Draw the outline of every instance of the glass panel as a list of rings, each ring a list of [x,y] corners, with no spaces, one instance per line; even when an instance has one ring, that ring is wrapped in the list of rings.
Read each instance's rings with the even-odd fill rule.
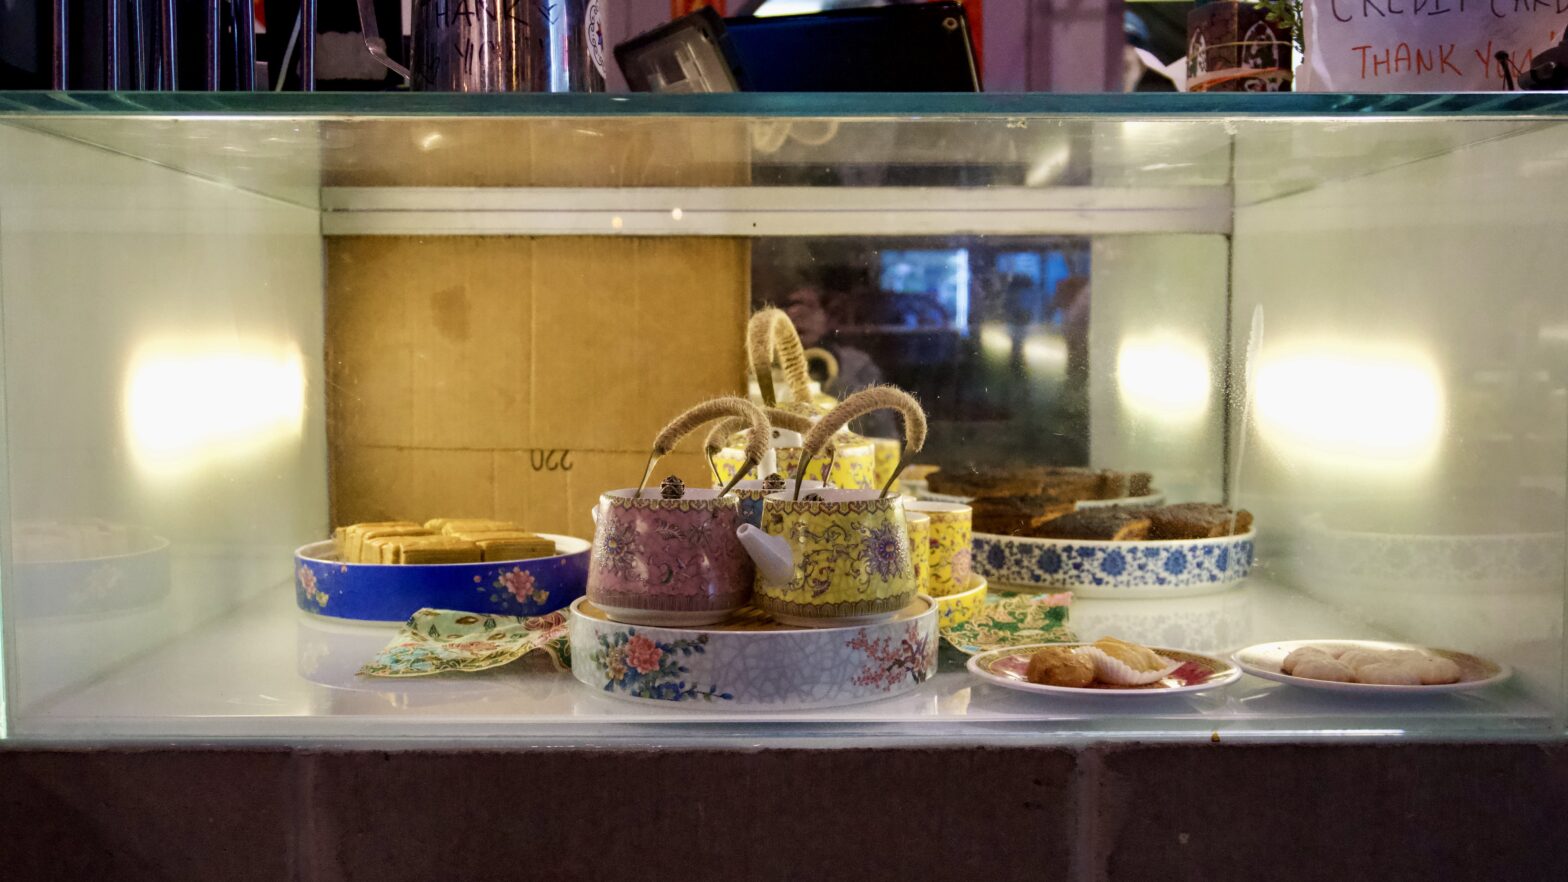
[[[1563,612],[1568,524],[1568,312],[1556,266],[1568,165],[1562,96],[722,96],[697,100],[638,97],[94,95],[0,95],[0,282],[5,364],[4,644],[9,735],[27,738],[465,736],[591,740],[750,737],[994,739],[1357,734],[1492,738],[1564,732]],[[842,394],[877,377],[918,392],[933,420],[926,464],[1068,464],[1151,471],[1170,501],[1235,501],[1256,515],[1259,567],[1239,590],[1176,599],[1075,599],[1069,624],[1085,640],[1105,635],[1220,654],[1263,639],[1349,637],[1410,640],[1482,653],[1519,672],[1507,685],[1472,694],[1354,701],[1246,679],[1226,689],[1135,704],[1051,700],[985,685],[945,648],[935,677],[903,696],[843,708],[744,712],[614,700],[532,661],[483,675],[381,681],[355,673],[394,630],[299,613],[291,589],[291,549],[326,537],[331,522],[522,511],[535,527],[588,536],[597,492],[634,481],[658,424],[697,397],[740,390],[740,326],[748,309],[771,301],[791,310],[805,338],[836,356]],[[1255,306],[1265,318],[1247,409],[1247,347]],[[705,461],[682,452],[669,467],[701,482]]]

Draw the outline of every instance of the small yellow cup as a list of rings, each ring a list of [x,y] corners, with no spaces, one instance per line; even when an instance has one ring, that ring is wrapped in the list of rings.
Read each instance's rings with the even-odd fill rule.
[[[931,523],[930,517],[924,513],[906,512],[906,521],[911,549],[911,556],[920,593],[928,593]]]
[[[929,563],[924,589],[931,597],[941,597],[969,590],[972,576],[972,507],[962,504],[931,501],[906,502],[906,511],[912,514],[924,514],[930,518]]]

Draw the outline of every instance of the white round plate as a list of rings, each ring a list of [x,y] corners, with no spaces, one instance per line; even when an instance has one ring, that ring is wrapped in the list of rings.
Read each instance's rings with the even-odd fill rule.
[[[1511,676],[1511,668],[1504,664],[1470,654],[1399,642],[1325,639],[1287,641],[1258,644],[1236,651],[1232,657],[1241,670],[1254,676],[1303,688],[1348,693],[1399,695],[1445,693],[1478,689],[1499,683]],[[1304,646],[1319,646],[1331,648],[1381,650],[1393,649],[1418,650],[1454,661],[1461,669],[1461,681],[1450,684],[1418,685],[1398,685],[1347,683],[1318,680],[1285,674],[1281,669],[1282,662],[1289,653]]]
[[[1127,506],[1132,507],[1161,505],[1165,499],[1163,492],[1156,491],[1144,496],[1088,500],[1080,500],[1074,503],[1075,509],[1080,510],[1093,508]],[[944,502],[960,504],[970,504],[976,497],[936,493],[925,489],[927,482],[920,482],[919,488],[908,486],[914,482],[902,482],[902,490],[924,501]]]
[[[1107,686],[1067,687],[1033,683],[1025,679],[1023,671],[1030,656],[1044,646],[1073,647],[1091,645],[1082,643],[1042,644],[997,649],[970,657],[967,668],[983,680],[1002,687],[1031,693],[1088,697],[1149,697],[1203,691],[1225,686],[1239,679],[1242,670],[1224,659],[1187,651],[1157,647],[1149,647],[1156,653],[1172,660],[1196,665],[1202,672],[1203,679],[1191,681],[1182,679],[1183,669],[1179,669],[1169,677],[1150,685],[1134,687]]]

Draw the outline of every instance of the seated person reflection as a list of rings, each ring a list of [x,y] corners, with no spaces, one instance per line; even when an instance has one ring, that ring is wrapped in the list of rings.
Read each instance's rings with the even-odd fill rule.
[[[883,382],[882,372],[868,354],[857,348],[839,343],[836,338],[836,322],[830,314],[823,290],[815,286],[806,285],[793,289],[784,299],[783,307],[794,323],[804,347],[822,349],[834,357],[839,365],[837,374],[823,382],[823,392],[840,400],[855,392]],[[855,431],[873,437],[899,437],[898,428],[891,413],[878,411],[856,420]]]

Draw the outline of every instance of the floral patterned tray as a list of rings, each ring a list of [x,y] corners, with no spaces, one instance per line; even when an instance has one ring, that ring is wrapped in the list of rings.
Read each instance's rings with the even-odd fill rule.
[[[590,544],[586,540],[562,535],[539,534],[556,542],[557,555],[517,561],[428,565],[392,565],[345,563],[338,560],[331,540],[304,546],[295,552],[295,589],[297,606],[308,612],[324,616],[367,621],[403,622],[420,609],[431,608],[515,616],[537,616],[563,608],[585,593]]]
[[[1020,585],[1072,590],[1080,598],[1156,598],[1200,595],[1226,590],[1246,578],[1254,560],[1254,531],[1243,534],[1205,539],[1148,541],[1118,541],[1027,538],[980,533],[974,533],[973,567],[994,585]]]
[[[612,696],[636,700],[722,704],[730,708],[803,709],[847,704],[903,694],[917,687],[935,672],[938,646],[937,607],[929,597],[920,596],[890,621],[861,626],[801,629],[782,626],[749,607],[724,622],[698,629],[636,626],[612,621],[586,598],[572,603],[568,628],[573,675],[584,684]]]

